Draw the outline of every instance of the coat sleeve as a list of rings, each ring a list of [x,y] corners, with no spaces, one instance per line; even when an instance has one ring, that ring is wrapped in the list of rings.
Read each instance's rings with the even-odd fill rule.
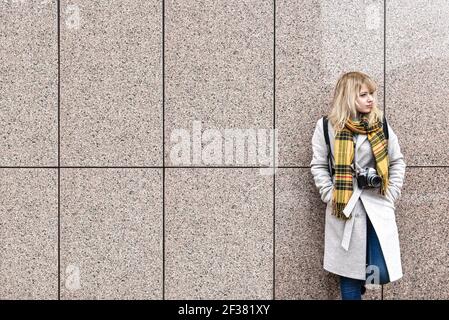
[[[406,165],[403,155],[401,152],[397,136],[396,135],[388,123],[389,136],[388,145],[389,167],[389,184],[387,189],[386,196],[390,198],[390,200],[394,202],[400,197],[405,175],[405,171]]]
[[[319,119],[316,125],[314,133],[312,139],[312,144],[313,156],[312,160],[310,164],[311,168],[311,172],[313,176],[316,187],[320,193],[321,199],[324,203],[328,203],[332,200],[333,184],[332,179],[328,170],[328,154],[327,147],[324,136],[322,119]]]

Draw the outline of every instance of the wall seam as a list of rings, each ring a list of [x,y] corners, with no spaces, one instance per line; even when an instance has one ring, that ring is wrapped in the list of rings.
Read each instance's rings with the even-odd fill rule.
[[[384,114],[386,118],[386,92],[387,88],[386,81],[386,0],[383,0],[383,6],[384,8],[383,13],[384,17],[383,26],[383,48],[384,46],[383,55],[383,77],[384,82],[383,86],[384,86],[383,94],[383,98],[384,104],[383,102]],[[384,300],[384,285],[381,285],[381,300]]]
[[[273,300],[277,299],[276,298],[276,161],[275,163],[276,157],[276,142],[275,144],[276,138],[276,0],[273,0],[273,130],[273,181],[273,244],[272,242],[273,248]]]
[[[60,178],[61,174],[60,151],[60,98],[61,94],[60,71],[60,10],[60,0],[57,0],[57,63],[58,67],[57,76],[57,105],[58,113],[57,117],[58,131],[58,153],[58,185],[57,189],[58,205],[58,263],[58,300],[62,299],[61,298],[61,268],[60,261],[61,243],[60,238],[61,234],[60,229],[60,219],[61,221],[60,212]]]
[[[162,0],[162,165],[162,228],[162,300],[165,300],[165,0]]]
[[[124,166],[122,167],[116,166],[55,166],[0,166],[0,169],[161,169],[165,168],[174,169],[254,169],[269,168],[271,167],[243,166]],[[449,168],[449,165],[407,165],[407,168]],[[310,169],[310,166],[276,166],[271,168],[282,169]]]

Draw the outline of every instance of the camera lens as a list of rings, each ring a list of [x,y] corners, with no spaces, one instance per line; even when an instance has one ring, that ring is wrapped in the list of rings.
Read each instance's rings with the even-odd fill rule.
[[[376,188],[381,186],[382,181],[381,177],[377,175],[374,175],[370,177],[370,179],[369,183],[371,186]]]

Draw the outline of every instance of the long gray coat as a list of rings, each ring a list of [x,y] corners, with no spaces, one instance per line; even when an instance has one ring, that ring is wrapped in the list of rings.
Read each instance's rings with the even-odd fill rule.
[[[379,239],[391,282],[400,279],[402,275],[399,240],[395,216],[395,201],[399,198],[403,183],[406,166],[400,148],[397,137],[389,125],[388,153],[389,159],[389,185],[386,196],[381,196],[378,189],[359,189],[354,177],[353,184],[353,194],[344,210],[346,216],[352,214],[352,218],[346,221],[337,218],[331,213],[332,209],[331,203],[333,188],[333,181],[328,171],[327,148],[324,136],[322,118],[317,123],[312,140],[313,156],[311,163],[311,171],[323,202],[327,203],[325,225],[325,240],[324,269],[330,272],[347,277],[362,280],[366,279],[366,240],[367,236],[366,219],[368,215]],[[368,167],[375,168],[375,159],[366,135],[357,135],[354,139],[356,143],[355,152],[355,162],[358,169]],[[329,121],[328,127],[332,156],[334,151],[334,131]]]

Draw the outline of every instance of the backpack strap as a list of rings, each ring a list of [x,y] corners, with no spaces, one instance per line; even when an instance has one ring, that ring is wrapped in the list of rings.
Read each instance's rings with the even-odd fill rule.
[[[327,146],[328,154],[328,170],[332,178],[333,174],[334,176],[334,171],[331,150],[330,146],[330,142],[328,128],[328,120],[327,116],[323,116],[323,128],[325,141]]]
[[[384,114],[383,121],[383,129],[384,135],[387,140],[389,139],[389,134],[388,127],[385,115]]]

